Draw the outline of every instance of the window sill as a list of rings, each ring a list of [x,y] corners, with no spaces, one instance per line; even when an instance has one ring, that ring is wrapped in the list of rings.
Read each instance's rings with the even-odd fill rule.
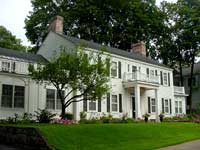
[[[16,111],[24,111],[24,108],[15,108],[5,107],[1,106],[0,109],[3,110],[7,110],[11,111],[10,110],[14,111],[18,110]]]

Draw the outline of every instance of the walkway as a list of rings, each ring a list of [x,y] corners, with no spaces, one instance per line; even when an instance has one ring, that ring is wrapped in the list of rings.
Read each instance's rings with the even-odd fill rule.
[[[157,149],[160,150],[200,150],[200,140],[194,140],[196,141],[192,141],[181,144],[176,145],[163,148]]]

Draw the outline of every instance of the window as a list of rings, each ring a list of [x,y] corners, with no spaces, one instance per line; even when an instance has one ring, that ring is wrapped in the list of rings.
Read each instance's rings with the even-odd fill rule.
[[[10,68],[10,62],[2,62],[2,71],[9,72]]]
[[[167,99],[165,99],[164,104],[164,109],[165,113],[169,113],[169,100]]]
[[[112,100],[111,107],[113,112],[117,112],[118,110],[118,106],[117,95],[112,95]]]
[[[12,62],[11,68],[11,72],[15,72],[16,64],[15,62]]]
[[[163,73],[163,83],[164,85],[168,85],[168,80],[167,77],[168,79],[167,73]]]
[[[96,111],[96,101],[94,100],[90,100],[89,103],[89,110],[92,111]]]
[[[51,89],[47,89],[46,98],[46,105],[47,109],[53,109],[53,110],[57,109],[61,109],[62,107],[61,101],[57,92],[55,91],[57,90]],[[64,91],[62,91],[63,97],[64,95]]]
[[[117,62],[112,62],[111,65],[111,77],[117,77]]]
[[[3,84],[2,87],[2,100],[1,105],[2,107],[13,108],[13,107],[16,108],[24,108],[24,104],[25,92],[25,87],[23,86],[16,86]]]
[[[175,101],[175,113],[178,114],[182,114],[182,101]]]
[[[154,70],[150,70],[150,76],[154,76],[155,74],[154,75]]]
[[[12,102],[13,90],[13,86],[11,85],[2,85],[2,99],[1,106],[4,107],[12,108]]]
[[[156,112],[156,104],[155,99],[151,99],[151,112],[154,113]]]

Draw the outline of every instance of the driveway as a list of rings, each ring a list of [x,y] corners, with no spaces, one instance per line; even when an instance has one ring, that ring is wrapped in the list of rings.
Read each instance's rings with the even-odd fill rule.
[[[170,146],[158,149],[159,150],[200,150],[200,140],[194,140],[196,141],[187,142],[185,143],[172,146]]]
[[[23,149],[17,148],[5,145],[0,145],[0,150],[25,150]]]

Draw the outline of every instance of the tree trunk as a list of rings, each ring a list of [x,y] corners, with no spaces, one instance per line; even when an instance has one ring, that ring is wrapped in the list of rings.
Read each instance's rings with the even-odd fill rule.
[[[180,74],[180,81],[181,85],[179,86],[183,86],[183,80],[182,67],[182,60],[179,60],[179,64]]]
[[[62,104],[61,119],[66,119],[65,116],[65,109],[66,109],[65,105]]]
[[[195,54],[193,54],[191,68],[190,79],[190,83],[189,88],[190,86],[189,95],[189,111],[191,115],[192,112],[192,97],[193,83],[193,72],[194,68]]]
[[[62,108],[60,117],[62,118],[60,119],[66,119],[65,116],[65,109],[66,109],[64,95],[62,93],[62,89],[57,89],[59,97],[61,101]]]

